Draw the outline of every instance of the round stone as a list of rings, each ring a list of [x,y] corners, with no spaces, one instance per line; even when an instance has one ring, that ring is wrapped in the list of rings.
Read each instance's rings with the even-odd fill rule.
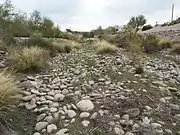
[[[94,103],[93,105],[92,101],[88,100],[81,100],[81,101],[77,103],[77,107],[78,107],[80,111],[85,112],[92,111],[94,108]]]
[[[173,104],[171,104],[169,105],[170,109],[174,110],[179,111],[180,109],[179,105]]]
[[[67,114],[69,118],[72,118],[76,116],[76,112],[73,110],[67,110],[66,114]]]
[[[64,101],[65,96],[62,94],[56,94],[54,97],[54,101]]]
[[[84,120],[83,122],[82,120],[82,124],[85,128],[86,126],[87,128],[90,123],[90,121]]]
[[[86,112],[82,112],[80,115],[80,118],[86,118],[90,116],[90,113]]]
[[[38,132],[37,132],[32,135],[42,135]]]
[[[69,129],[64,128],[64,129],[59,130],[55,135],[69,135]]]
[[[48,122],[40,122],[36,124],[35,129],[36,131],[40,131],[46,128],[48,124]]]
[[[91,119],[96,119],[98,115],[98,113],[96,111],[95,114],[94,112],[90,118]]]
[[[51,109],[50,107],[50,112],[52,112],[53,113],[58,111],[58,109],[53,107]]]
[[[54,124],[50,124],[52,125],[48,125],[47,128],[47,133],[51,134],[52,133],[57,130],[57,126]]]
[[[167,135],[172,135],[174,133],[169,129],[165,129],[165,133],[169,134]]]
[[[44,112],[42,115],[41,113],[38,117],[37,115],[37,120],[38,122],[42,120],[46,117],[46,114]]]
[[[114,128],[114,133],[117,135],[124,135],[124,131],[121,129],[117,127]]]
[[[166,100],[163,98],[162,97],[159,101],[162,103],[166,103]]]

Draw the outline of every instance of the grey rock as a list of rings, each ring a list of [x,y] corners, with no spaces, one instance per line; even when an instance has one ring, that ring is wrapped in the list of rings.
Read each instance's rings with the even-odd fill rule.
[[[122,115],[122,119],[128,121],[129,119],[129,115],[127,114],[123,116]]]
[[[81,100],[81,101],[77,103],[77,107],[78,107],[80,111],[85,112],[92,111],[94,109],[94,105],[91,100]]]
[[[37,105],[35,104],[25,103],[25,106],[27,110],[30,110],[35,109]]]
[[[149,106],[145,106],[145,108],[147,111],[151,111],[153,109]]]
[[[38,132],[37,132],[32,135],[42,135]]]
[[[54,124],[50,124],[52,125],[48,125],[47,128],[47,133],[51,134],[52,133],[57,130],[57,126]]]
[[[64,128],[64,129],[59,130],[55,135],[69,135],[69,129]]]
[[[54,97],[54,101],[64,101],[65,96],[62,94],[56,94]]]
[[[6,65],[0,62],[0,68],[5,68],[6,66]]]
[[[114,127],[114,133],[117,135],[124,135],[125,132],[120,128],[116,127]]]
[[[180,109],[179,105],[173,104],[171,104],[169,105],[170,109],[174,110],[179,111]]]
[[[69,93],[70,92],[66,89],[62,90],[62,92],[63,95],[68,95]]]
[[[37,131],[41,131],[41,130],[46,128],[48,124],[48,122],[40,122],[36,124],[35,129]]]
[[[31,95],[23,97],[23,99],[21,100],[28,102],[26,101],[30,101],[35,95]]]
[[[177,114],[173,117],[176,117],[174,118],[180,121],[180,114]]]
[[[44,119],[49,123],[53,123],[54,121],[54,120],[53,116],[48,116]]]
[[[120,115],[114,115],[114,116],[116,119],[120,119],[121,118]]]
[[[96,111],[95,114],[94,112],[90,118],[91,119],[96,119],[98,115],[98,113]]]
[[[162,103],[166,103],[166,100],[163,98],[162,97],[159,101]]]
[[[88,127],[90,123],[90,121],[84,120],[83,122],[82,120],[82,124],[84,127]]]
[[[172,135],[174,133],[169,129],[165,129],[165,133],[168,135]]]
[[[72,118],[76,116],[76,112],[73,110],[67,110],[66,114],[67,114],[69,118]]]
[[[75,122],[76,120],[74,117],[70,122],[71,124]]]
[[[42,114],[41,114],[37,116],[37,120],[38,122],[42,120],[46,117],[46,115],[48,114],[44,113]]]
[[[58,111],[58,109],[53,107],[51,109],[50,107],[50,112],[54,113]]]
[[[91,114],[87,112],[83,112],[80,114],[80,118],[88,118],[90,115]]]
[[[49,106],[52,107],[56,108],[60,105],[59,104],[58,102],[52,102],[52,104],[51,102]]]
[[[130,132],[126,132],[126,134],[124,135],[134,135],[134,134]]]
[[[55,122],[59,121],[59,113],[54,113],[54,120]]]
[[[140,115],[140,110],[137,108],[132,108],[134,109],[130,109],[126,111],[127,115],[128,113],[130,117],[136,117]]]
[[[155,129],[159,129],[163,126],[161,124],[157,123],[151,123],[152,128]]]

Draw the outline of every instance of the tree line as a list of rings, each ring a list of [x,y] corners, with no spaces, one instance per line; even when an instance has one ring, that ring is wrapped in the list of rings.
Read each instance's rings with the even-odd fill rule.
[[[51,37],[57,38],[61,37],[63,32],[60,30],[59,26],[54,24],[54,23],[51,19],[46,17],[42,17],[40,12],[36,10],[33,11],[28,17],[27,13],[20,11],[16,11],[16,9],[13,5],[10,0],[7,0],[1,4],[0,5],[0,36],[4,36],[6,34],[10,34],[15,37],[28,37],[32,35],[38,35],[44,37],[50,38]]]

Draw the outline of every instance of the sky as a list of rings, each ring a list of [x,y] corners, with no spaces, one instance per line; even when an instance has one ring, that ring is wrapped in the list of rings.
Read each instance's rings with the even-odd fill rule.
[[[129,19],[133,16],[138,16],[136,15],[142,14],[146,16],[148,22],[147,23],[152,25],[156,24],[156,20],[159,23],[163,23],[169,21],[171,17],[171,8],[172,4],[175,4],[174,19],[175,19],[179,16],[180,18],[180,0],[11,0],[13,5],[22,11],[30,13],[34,10],[40,11],[42,16],[45,16],[50,18],[63,29],[70,28],[73,30],[86,31],[97,28],[100,24],[103,28],[105,27],[119,25],[123,25],[127,23]]]

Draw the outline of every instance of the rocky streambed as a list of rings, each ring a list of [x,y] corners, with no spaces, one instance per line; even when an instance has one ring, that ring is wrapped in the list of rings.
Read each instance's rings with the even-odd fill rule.
[[[135,74],[135,66],[133,62],[123,50],[119,50],[118,54],[114,55],[97,55],[91,46],[87,45],[68,54],[60,54],[53,59],[51,63],[52,69],[39,74],[29,75],[20,79],[20,85],[23,90],[22,95],[22,101],[19,106],[24,107],[30,112],[36,114],[36,121],[33,127],[33,135],[80,135],[97,133],[101,134],[130,135],[149,135],[180,134],[180,92],[178,82],[179,84],[179,70],[178,66],[171,62],[170,63],[155,59],[144,61],[145,74]]]

